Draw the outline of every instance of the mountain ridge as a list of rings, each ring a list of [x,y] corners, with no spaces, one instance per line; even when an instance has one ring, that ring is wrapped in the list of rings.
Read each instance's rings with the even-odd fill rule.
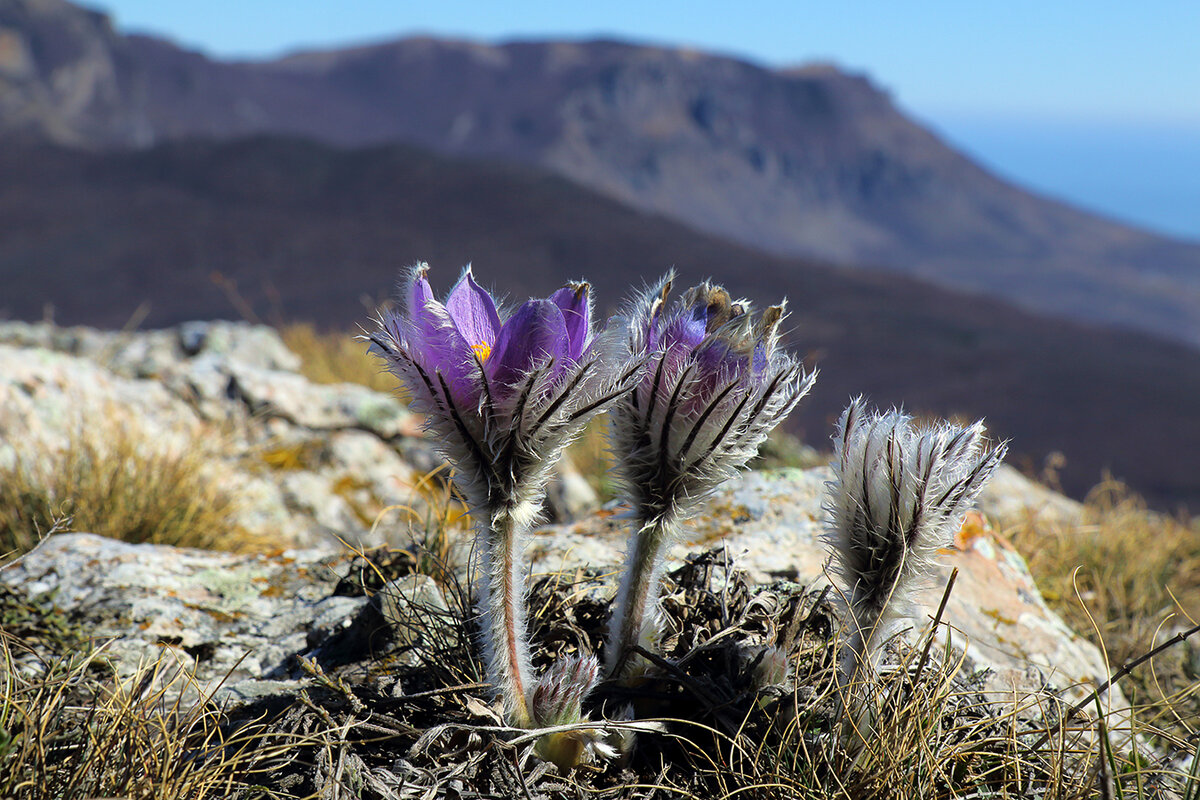
[[[1185,502],[1200,508],[1200,420],[1190,410],[1200,391],[1200,353],[1150,336],[1039,317],[992,300],[930,287],[903,276],[773,256],[699,233],[663,216],[647,215],[544,171],[506,162],[467,162],[396,144],[349,151],[305,140],[263,137],[225,142],[185,141],[114,154],[45,146],[0,148],[0,281],[7,315],[36,320],[52,302],[58,323],[119,328],[141,315],[150,327],[196,318],[285,317],[341,329],[368,322],[378,296],[391,294],[402,267],[429,260],[439,291],[449,286],[465,263],[474,261],[478,279],[509,293],[510,301],[547,293],[569,277],[593,280],[601,309],[612,309],[633,289],[675,266],[681,286],[712,276],[762,305],[789,296],[789,345],[822,371],[817,387],[796,412],[792,428],[819,446],[846,400],[861,392],[881,406],[900,405],[923,415],[985,417],[994,435],[1013,439],[1013,455],[1036,469],[1051,450],[1068,454],[1062,484],[1078,497],[1111,469],[1162,508]]]
[[[103,14],[83,11],[62,0],[0,0],[0,25],[10,43],[0,58],[0,130],[91,148],[142,147],[164,140],[201,136],[228,138],[260,134],[299,135],[346,147],[401,141],[450,155],[510,160],[540,166],[634,207],[670,216],[694,228],[774,253],[895,270],[947,287],[994,296],[1038,313],[1141,329],[1200,346],[1200,248],[1109,221],[1027,192],[992,175],[902,113],[869,79],[828,67],[770,69],[742,60],[686,49],[603,41],[483,43],[418,37],[337,50],[309,51],[267,61],[221,62],[148,36],[121,36]]]

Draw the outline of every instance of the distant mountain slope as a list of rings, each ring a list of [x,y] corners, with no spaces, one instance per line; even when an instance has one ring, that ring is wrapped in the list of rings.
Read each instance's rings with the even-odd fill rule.
[[[628,291],[675,265],[684,283],[712,275],[761,303],[789,296],[791,345],[822,369],[816,390],[795,415],[794,427],[817,445],[824,444],[833,418],[851,396],[863,391],[881,405],[901,404],[915,412],[985,416],[996,435],[1013,438],[1014,459],[1037,465],[1050,449],[1068,453],[1065,487],[1078,495],[1110,468],[1164,508],[1185,500],[1200,508],[1200,417],[1193,412],[1200,393],[1200,353],[1144,335],[1094,328],[1029,315],[993,301],[936,289],[894,274],[839,269],[803,260],[779,258],[703,235],[663,218],[639,213],[563,179],[521,166],[465,162],[395,145],[347,152],[306,141],[265,138],[227,143],[172,143],[141,151],[103,154],[44,147],[0,147],[0,312],[35,319],[52,302],[58,323],[122,327],[144,300],[150,303],[147,326],[200,317],[237,317],[239,312],[212,279],[220,271],[257,314],[270,320],[275,312],[340,327],[367,322],[367,298],[390,294],[402,266],[427,258],[441,287],[449,284],[466,261],[474,260],[479,278],[511,293],[513,299],[554,288],[566,277],[586,276],[597,284],[601,308],[613,308]]]
[[[541,165],[635,207],[671,216],[699,229],[772,252],[895,269],[948,286],[999,297],[1042,313],[1140,328],[1200,346],[1200,247],[1141,232],[1030,194],[987,173],[908,118],[864,78],[822,67],[779,71],[692,51],[603,42],[488,45],[415,38],[376,46],[302,54],[268,63],[220,63],[153,38],[116,36],[105,18],[58,0],[0,0],[0,131],[77,145],[127,147],[196,134],[224,138],[267,132],[302,135],[345,146],[402,140],[451,154],[510,159]]]

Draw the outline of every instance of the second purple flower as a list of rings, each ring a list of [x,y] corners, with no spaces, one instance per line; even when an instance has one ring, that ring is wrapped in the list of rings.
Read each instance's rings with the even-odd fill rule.
[[[769,307],[759,316],[752,315],[748,302],[733,300],[724,288],[707,282],[695,286],[673,304],[667,305],[672,279],[670,275],[632,304],[625,317],[627,354],[645,359],[636,386],[614,407],[610,431],[618,472],[632,509],[635,524],[607,644],[608,674],[632,680],[645,666],[634,648],[653,649],[658,635],[658,590],[666,554],[682,523],[718,485],[744,467],[773,428],[783,420],[810,389],[816,377],[779,346],[779,326],[785,315],[784,304]]]

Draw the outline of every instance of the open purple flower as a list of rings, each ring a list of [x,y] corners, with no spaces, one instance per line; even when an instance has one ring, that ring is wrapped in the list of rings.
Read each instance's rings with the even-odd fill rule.
[[[657,590],[666,550],[683,520],[723,481],[733,475],[753,457],[763,440],[809,390],[815,378],[778,346],[778,327],[785,314],[783,303],[754,318],[746,301],[733,301],[725,288],[705,282],[691,289],[669,309],[667,303],[672,275],[635,302],[626,316],[628,353],[645,359],[636,387],[614,406],[611,436],[620,476],[636,520],[609,638],[607,653],[609,672],[629,676],[639,661],[629,655],[635,645],[651,648],[657,631]]]
[[[422,263],[410,272],[404,312],[388,314],[368,339],[409,390],[414,408],[423,413],[441,451],[455,467],[454,479],[475,514],[485,579],[481,581],[485,654],[490,680],[502,692],[509,721],[524,726],[531,722],[529,698],[533,683],[525,632],[523,538],[540,509],[550,471],[566,445],[593,414],[628,388],[635,370],[611,365],[594,345],[589,285],[572,282],[546,299],[529,299],[508,316],[501,313],[491,295],[477,284],[469,267],[442,304],[435,298],[427,278],[428,267]]]
[[[591,341],[589,285],[576,282],[554,293],[550,299],[531,299],[519,307],[503,324],[493,297],[477,284],[469,267],[443,303],[436,301],[427,278],[428,266],[420,265],[412,273],[407,294],[407,315],[393,315],[384,321],[385,332],[411,355],[418,372],[430,377],[439,374],[446,384],[444,395],[460,407],[478,407],[487,399],[501,403],[510,399],[536,366],[540,378],[553,385],[572,367],[578,364]],[[434,390],[441,390],[440,382],[432,385]]]

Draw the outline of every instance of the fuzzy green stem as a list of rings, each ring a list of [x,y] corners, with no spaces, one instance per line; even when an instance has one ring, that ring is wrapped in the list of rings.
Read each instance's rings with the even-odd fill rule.
[[[490,524],[481,524],[480,538],[485,544],[487,580],[483,583],[485,616],[484,622],[486,641],[485,653],[489,681],[495,686],[503,699],[506,721],[513,726],[527,727],[532,723],[527,692],[533,681],[525,621],[525,571],[521,562],[521,539],[526,530],[509,511],[494,514]]]
[[[660,516],[638,527],[631,538],[625,572],[622,579],[611,624],[606,652],[606,668],[610,678],[628,679],[640,672],[645,660],[634,654],[634,647],[639,645],[649,651],[657,650],[656,608],[661,588],[661,570],[667,547],[674,538],[678,523],[675,516]]]
[[[864,672],[869,672],[869,665],[867,661],[867,650],[869,642],[869,633],[855,625],[847,641],[843,643],[839,656],[838,668],[836,672],[838,697],[843,729],[846,733],[853,729],[859,704],[855,695],[864,696],[863,687],[857,683]]]

